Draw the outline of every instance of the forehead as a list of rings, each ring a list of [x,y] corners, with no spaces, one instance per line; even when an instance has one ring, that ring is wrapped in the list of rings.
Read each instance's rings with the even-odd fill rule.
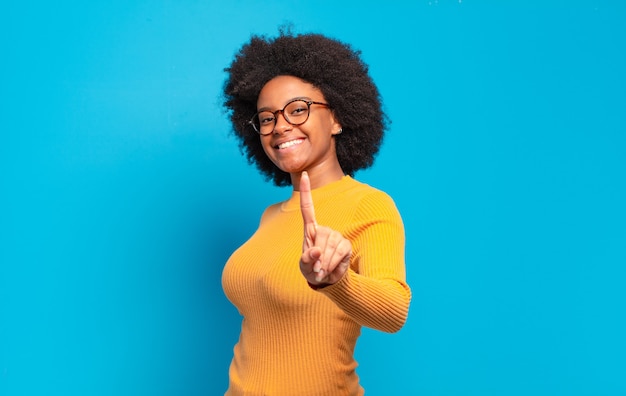
[[[322,92],[310,83],[294,76],[277,76],[266,83],[260,92],[257,101],[257,108],[274,107],[279,108],[283,106],[289,101],[294,98],[301,97],[307,97],[313,100],[324,100]]]

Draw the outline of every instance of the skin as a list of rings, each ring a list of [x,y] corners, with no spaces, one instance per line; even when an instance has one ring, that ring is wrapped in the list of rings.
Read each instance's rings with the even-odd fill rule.
[[[289,124],[279,112],[274,131],[266,136],[260,136],[262,146],[267,156],[277,167],[290,174],[294,191],[300,191],[301,212],[303,220],[304,232],[300,269],[303,275],[310,284],[321,287],[336,283],[343,277],[349,266],[352,249],[351,243],[336,230],[317,224],[311,190],[341,179],[344,175],[336,155],[334,135],[340,133],[341,127],[330,108],[312,104],[308,120],[303,124],[296,126]],[[274,111],[282,108],[293,98],[302,98],[327,103],[321,91],[311,84],[301,79],[291,76],[277,76],[266,84],[261,91],[257,100],[257,109]],[[297,144],[284,148],[278,146],[287,142],[296,142]]]
[[[304,226],[304,233],[302,253],[300,261],[300,269],[303,275],[310,284],[320,286],[326,286],[338,282],[349,268],[352,249],[351,242],[336,231],[328,227],[318,225],[316,221],[310,186],[310,182],[307,172],[303,172],[300,181],[300,196],[301,210]]]

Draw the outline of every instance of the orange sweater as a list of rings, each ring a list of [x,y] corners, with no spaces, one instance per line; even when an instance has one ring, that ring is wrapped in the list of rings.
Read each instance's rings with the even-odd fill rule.
[[[398,331],[406,321],[411,295],[405,280],[404,246],[405,240],[403,223],[394,203],[386,193],[347,177],[312,191],[317,222],[341,232],[352,244],[351,268],[338,283],[315,290],[310,287],[300,272],[298,263],[302,252],[303,224],[299,206],[299,192],[295,192],[287,201],[270,206],[264,212],[258,229],[249,240],[233,253],[223,270],[222,284],[226,295],[243,316],[240,338],[234,349],[234,356],[229,370],[230,382],[226,395],[257,395],[314,396],[362,395],[364,391],[355,370],[357,366],[353,353],[362,325],[388,332]]]

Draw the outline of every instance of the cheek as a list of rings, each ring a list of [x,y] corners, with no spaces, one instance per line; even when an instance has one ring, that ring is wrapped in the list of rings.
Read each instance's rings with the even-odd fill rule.
[[[270,145],[262,140],[261,141],[261,145],[263,149],[266,154],[267,156],[271,150],[271,149]]]
[[[275,159],[274,161],[275,155],[274,150],[269,144],[265,144],[263,141],[261,145],[265,154],[271,161],[275,163]]]

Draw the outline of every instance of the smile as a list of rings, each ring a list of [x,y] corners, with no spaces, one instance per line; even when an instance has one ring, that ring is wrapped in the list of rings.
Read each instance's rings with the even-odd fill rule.
[[[280,144],[276,146],[276,148],[281,149],[289,148],[290,147],[301,144],[304,140],[305,139],[296,139],[294,140],[288,141]]]

